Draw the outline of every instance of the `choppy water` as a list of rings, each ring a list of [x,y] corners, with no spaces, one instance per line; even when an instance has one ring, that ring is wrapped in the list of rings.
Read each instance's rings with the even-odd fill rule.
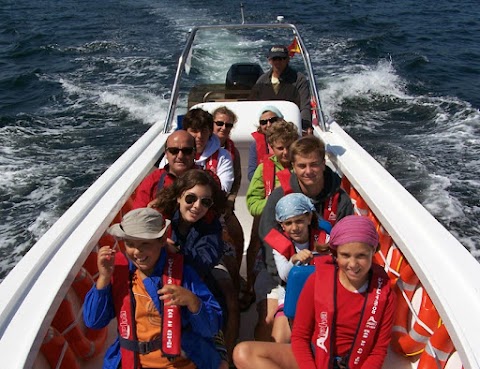
[[[235,1],[174,1],[132,0],[99,2],[0,0],[0,280],[34,243],[93,181],[153,123],[164,118],[177,61],[190,25],[240,22],[240,3]],[[280,14],[298,27],[309,50],[321,89],[324,109],[370,152],[452,232],[476,257],[480,258],[480,144],[480,11],[476,1],[390,1],[370,0],[304,1],[296,0],[287,2],[244,2],[247,22],[270,22]],[[227,54],[231,46],[226,39],[223,46]]]

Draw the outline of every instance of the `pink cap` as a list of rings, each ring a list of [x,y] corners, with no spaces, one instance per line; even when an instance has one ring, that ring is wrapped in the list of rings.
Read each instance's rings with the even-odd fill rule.
[[[369,245],[376,249],[379,239],[374,223],[369,218],[361,216],[350,215],[343,218],[334,225],[330,234],[330,241],[329,239],[330,248],[335,249],[339,246],[347,243],[356,242],[361,242]]]

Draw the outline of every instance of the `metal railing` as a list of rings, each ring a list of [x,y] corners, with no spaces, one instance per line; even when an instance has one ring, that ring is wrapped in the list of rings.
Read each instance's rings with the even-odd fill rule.
[[[185,69],[186,62],[191,56],[193,43],[198,32],[206,30],[224,30],[261,29],[286,29],[292,31],[292,35],[296,38],[300,48],[305,68],[309,81],[310,95],[316,100],[316,105],[314,108],[319,121],[319,126],[322,131],[326,131],[326,125],[319,95],[316,84],[314,71],[310,60],[310,56],[302,39],[296,27],[292,24],[277,23],[275,24],[248,24],[199,26],[194,27],[189,31],[189,35],[182,53],[179,58],[178,64],[174,81],[164,128],[164,132],[168,132],[171,128],[178,101],[180,90],[180,82]]]

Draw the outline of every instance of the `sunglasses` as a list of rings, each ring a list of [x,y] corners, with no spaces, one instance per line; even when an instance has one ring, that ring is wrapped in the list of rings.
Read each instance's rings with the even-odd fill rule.
[[[227,123],[220,121],[216,121],[214,122],[216,126],[221,127],[225,125],[226,128],[232,128],[234,124],[232,123]]]
[[[190,155],[194,152],[195,148],[191,147],[180,148],[174,147],[169,147],[165,149],[171,154],[173,155],[177,155],[180,152],[185,155]]]
[[[272,57],[274,58],[270,58],[274,61],[280,61],[280,60],[282,61],[288,59],[285,57]]]
[[[278,121],[279,118],[277,117],[270,117],[272,118],[264,119],[259,120],[260,125],[266,125],[269,121],[272,124]]]
[[[197,195],[193,194],[187,194],[185,197],[185,202],[189,205],[196,203],[199,199],[199,198]],[[208,208],[210,208],[213,204],[213,200],[210,198],[209,198],[203,197],[205,198],[200,198],[200,203],[203,207]]]

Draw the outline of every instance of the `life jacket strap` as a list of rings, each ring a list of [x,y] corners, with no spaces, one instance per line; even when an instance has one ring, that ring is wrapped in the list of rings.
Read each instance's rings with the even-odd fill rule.
[[[122,337],[119,337],[119,342],[121,347],[128,350],[144,355],[154,351],[161,350],[162,346],[162,341],[161,336],[151,341],[138,341],[126,339]]]

